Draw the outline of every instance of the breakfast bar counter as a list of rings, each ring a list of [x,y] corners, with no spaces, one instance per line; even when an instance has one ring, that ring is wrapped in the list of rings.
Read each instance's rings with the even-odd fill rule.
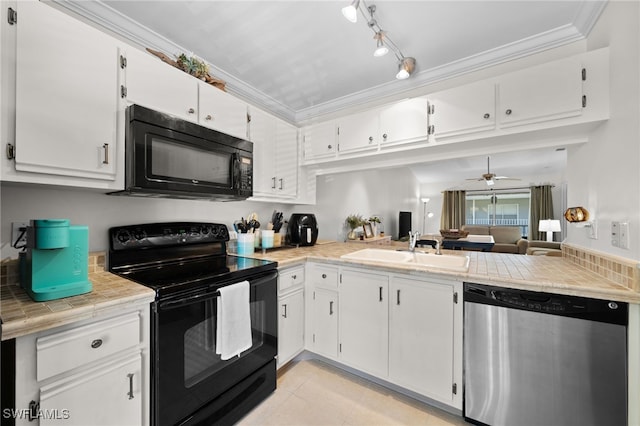
[[[264,253],[256,251],[251,257],[277,261],[280,267],[284,267],[307,261],[323,262],[346,265],[365,266],[383,270],[417,274],[431,273],[457,277],[462,280],[481,284],[496,285],[527,290],[605,299],[623,302],[640,303],[640,294],[637,261],[589,252],[577,247],[565,245],[563,249],[563,257],[521,255],[487,252],[451,250],[443,250],[442,253],[470,257],[468,272],[456,272],[410,264],[388,264],[362,260],[342,259],[340,256],[363,249],[362,244],[320,241],[315,246],[273,249]],[[379,245],[375,248],[394,250],[407,248],[407,243],[393,243],[389,245]],[[419,251],[434,253],[433,249]]]

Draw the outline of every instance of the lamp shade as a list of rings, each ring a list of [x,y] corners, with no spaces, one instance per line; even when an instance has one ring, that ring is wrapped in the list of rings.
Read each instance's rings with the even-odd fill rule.
[[[539,223],[539,231],[542,232],[560,232],[561,230],[560,221],[558,220],[553,220],[550,219],[546,220],[540,220]]]
[[[344,17],[348,20],[353,23],[357,22],[357,12],[359,5],[360,0],[354,0],[350,5],[343,8],[342,9],[342,13]]]

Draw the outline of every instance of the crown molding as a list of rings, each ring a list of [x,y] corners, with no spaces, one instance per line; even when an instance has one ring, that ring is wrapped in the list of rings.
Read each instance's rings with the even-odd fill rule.
[[[451,78],[527,56],[574,42],[585,39],[606,6],[606,1],[586,1],[583,5],[573,25],[567,25],[440,66],[419,72],[409,79],[401,81],[392,81],[307,108],[295,111],[243,81],[210,64],[213,75],[226,81],[230,93],[293,124],[308,122],[345,109],[368,103],[373,103],[381,99],[394,96]],[[141,48],[149,47],[170,54],[190,51],[140,24],[108,6],[99,0],[91,1],[51,0],[55,3],[75,13],[118,36],[127,42],[132,43]]]

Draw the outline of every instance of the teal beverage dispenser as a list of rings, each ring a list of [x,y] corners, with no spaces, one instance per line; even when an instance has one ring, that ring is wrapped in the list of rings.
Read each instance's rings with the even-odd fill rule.
[[[40,302],[68,297],[90,292],[93,284],[88,280],[88,226],[70,226],[70,221],[66,219],[42,219],[32,220],[27,228],[27,245],[25,254],[20,257],[21,263],[21,285],[34,301]]]

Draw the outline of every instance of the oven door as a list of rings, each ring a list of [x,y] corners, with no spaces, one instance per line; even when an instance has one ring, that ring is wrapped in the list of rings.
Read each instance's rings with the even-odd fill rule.
[[[253,346],[236,357],[224,361],[216,353],[216,310],[217,289],[234,282],[217,283],[199,291],[155,303],[153,315],[152,394],[153,424],[160,425],[189,424],[194,417],[202,420],[203,413],[214,412],[213,405],[225,392],[238,393],[242,396],[234,399],[236,404],[242,404],[243,400],[252,398],[251,393],[269,393],[275,389],[275,366],[269,380],[262,379],[240,391],[232,388],[269,363],[273,361],[277,353],[277,271],[271,271],[248,279],[250,283],[250,309]],[[225,410],[229,410],[229,403],[225,402]],[[210,423],[220,420],[212,417]]]

